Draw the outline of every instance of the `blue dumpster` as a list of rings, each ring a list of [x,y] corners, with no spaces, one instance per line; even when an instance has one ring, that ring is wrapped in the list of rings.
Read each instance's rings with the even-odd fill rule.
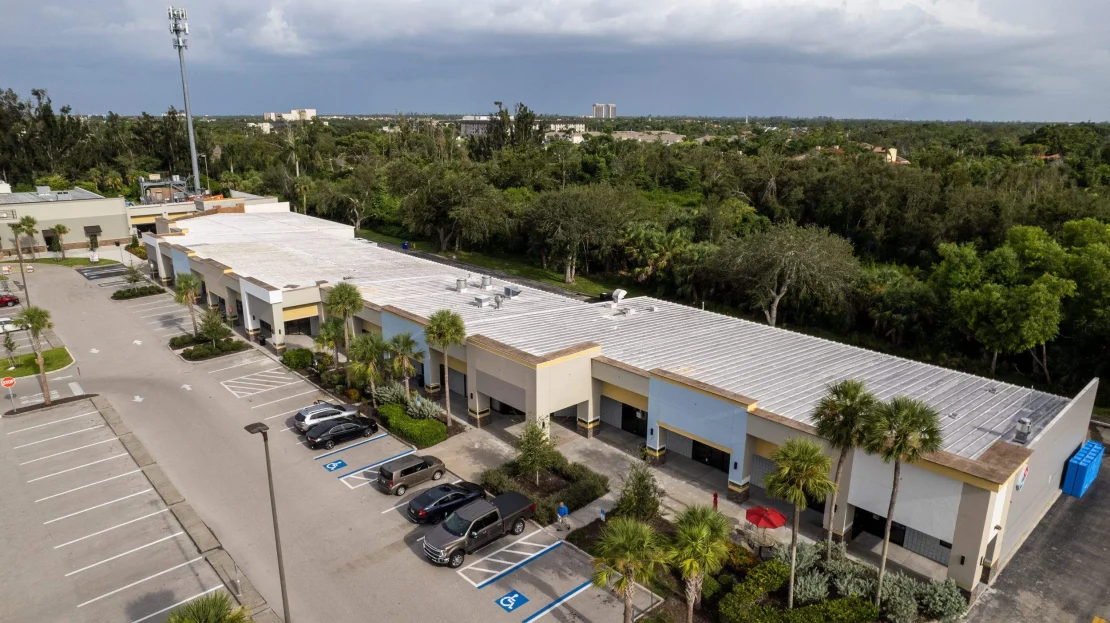
[[[406,241],[402,243],[402,249],[404,250],[408,250],[409,246],[409,243]]]
[[[1063,493],[1079,498],[1083,496],[1098,475],[1104,453],[1104,446],[1100,443],[1093,441],[1088,441],[1072,456],[1067,465],[1063,489]]]

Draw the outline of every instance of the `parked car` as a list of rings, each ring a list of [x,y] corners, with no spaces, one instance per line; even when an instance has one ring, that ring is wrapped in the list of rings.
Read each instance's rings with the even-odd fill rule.
[[[421,456],[410,454],[389,462],[379,468],[377,482],[382,489],[388,493],[400,496],[404,494],[409,487],[431,480],[439,481],[445,472],[444,464],[438,459],[432,456]]]
[[[20,299],[14,295],[0,295],[0,306],[11,307],[18,305],[20,303]]]
[[[469,482],[461,482],[453,484],[441,484],[422,493],[409,502],[407,510],[408,518],[417,523],[438,523],[452,512],[476,500],[485,498],[485,493],[480,485]]]
[[[0,318],[0,333],[14,332],[17,331],[22,330],[22,327],[15,322],[12,318]]]
[[[452,513],[425,537],[423,546],[426,557],[436,564],[445,564],[452,568],[458,568],[463,564],[466,554],[477,550],[507,534],[519,535],[524,531],[526,523],[535,513],[535,504],[523,494],[516,492],[507,492],[490,500],[477,500]]]
[[[378,423],[369,418],[359,417],[344,417],[324,421],[311,428],[306,435],[306,439],[310,447],[314,449],[320,447],[331,449],[338,443],[357,437],[370,437],[378,431]]]
[[[359,410],[357,405],[338,405],[323,401],[301,409],[295,416],[295,426],[299,433],[305,434],[316,425],[324,421],[345,417],[359,416]]]

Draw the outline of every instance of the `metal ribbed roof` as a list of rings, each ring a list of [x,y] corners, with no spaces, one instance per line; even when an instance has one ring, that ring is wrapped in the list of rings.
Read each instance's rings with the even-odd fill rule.
[[[585,342],[598,342],[605,356],[646,371],[661,368],[728,391],[752,397],[766,410],[805,423],[829,383],[849,378],[862,379],[880,400],[903,394],[923,400],[941,412],[945,451],[974,460],[998,439],[1011,439],[1018,418],[1029,417],[1037,428],[1043,427],[1065,407],[1069,399],[935,366],[648,297],[627,299],[614,308],[605,303],[592,304],[521,286],[521,296],[504,302],[500,309],[476,307],[475,295],[500,293],[508,283],[494,278],[492,292],[479,290],[480,275],[472,275],[467,293],[454,292],[456,278],[467,276],[463,271],[352,239],[351,227],[293,213],[225,214],[182,220],[187,235],[167,239],[233,268],[238,275],[254,277],[276,287],[309,286],[322,279],[334,283],[346,279],[359,286],[366,300],[378,305],[392,305],[423,317],[445,307],[461,313],[470,334],[482,335],[538,356]]]
[[[48,193],[22,192],[0,194],[0,204],[54,203],[59,201],[76,200],[103,199],[103,196],[81,188],[76,188],[66,191],[52,191]]]

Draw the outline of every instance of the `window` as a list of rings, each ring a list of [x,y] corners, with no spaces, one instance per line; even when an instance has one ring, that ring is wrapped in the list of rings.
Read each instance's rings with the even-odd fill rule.
[[[428,468],[428,463],[422,462],[417,465],[413,466],[411,473],[415,473],[424,470]]]
[[[490,513],[476,521],[472,527],[472,532],[480,531],[492,525],[497,520],[497,513]]]

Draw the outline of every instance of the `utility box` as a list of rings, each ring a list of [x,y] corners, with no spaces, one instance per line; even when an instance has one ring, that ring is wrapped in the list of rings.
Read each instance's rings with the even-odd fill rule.
[[[1063,493],[1079,498],[1084,495],[1099,473],[1104,452],[1104,446],[1100,443],[1093,441],[1088,441],[1072,456],[1067,465],[1063,488]]]

